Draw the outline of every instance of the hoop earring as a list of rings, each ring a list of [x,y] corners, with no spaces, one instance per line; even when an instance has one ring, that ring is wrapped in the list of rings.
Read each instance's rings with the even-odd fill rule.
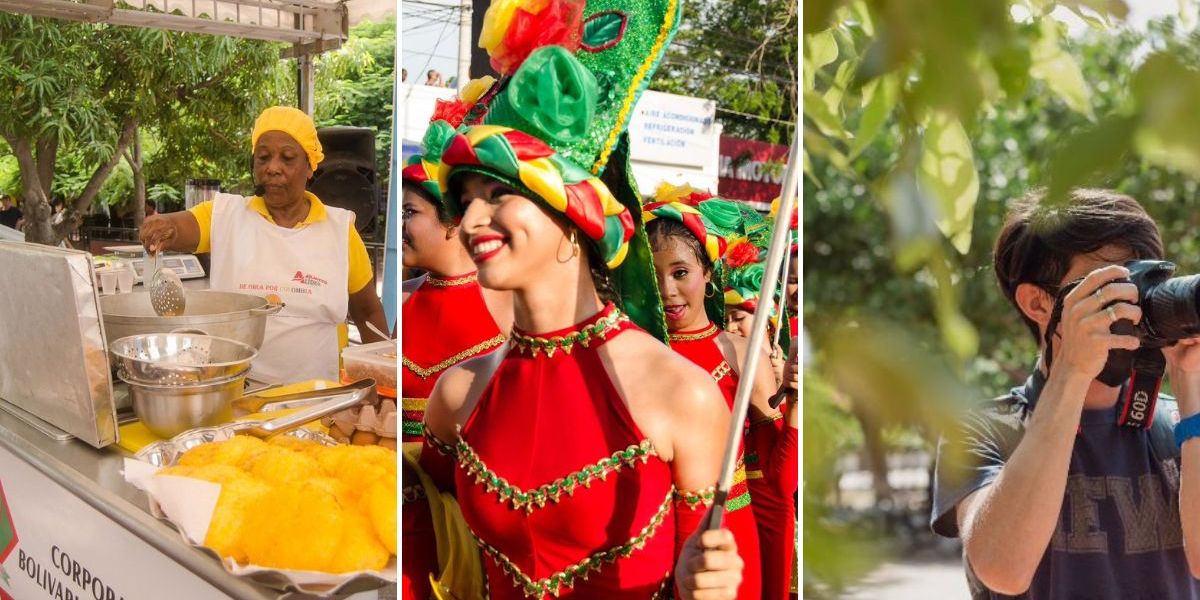
[[[706,289],[705,298],[711,298],[715,297],[717,293],[717,289],[715,284],[710,280],[706,285]]]
[[[571,235],[572,236],[565,238],[571,246],[571,254],[566,258],[561,258],[561,241],[556,249],[556,259],[560,264],[564,264],[577,256],[578,250],[574,239],[575,235],[573,231]]]
[[[577,236],[577,231],[573,230],[571,234],[570,241],[572,249],[572,258],[579,256],[580,249],[578,245]]]

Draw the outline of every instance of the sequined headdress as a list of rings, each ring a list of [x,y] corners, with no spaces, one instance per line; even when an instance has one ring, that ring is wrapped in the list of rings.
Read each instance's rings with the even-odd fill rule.
[[[466,124],[446,143],[438,170],[440,189],[450,199],[456,173],[477,172],[505,182],[567,218],[585,234],[611,270],[626,313],[640,326],[663,340],[667,336],[648,246],[641,220],[641,200],[629,169],[627,128],[636,103],[674,36],[679,20],[679,0],[495,0],[487,12],[480,41],[502,77],[465,117]],[[452,214],[462,212],[456,201],[446,203]]]

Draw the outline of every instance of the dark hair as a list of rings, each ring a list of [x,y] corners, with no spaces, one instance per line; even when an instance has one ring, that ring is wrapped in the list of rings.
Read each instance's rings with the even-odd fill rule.
[[[1069,270],[1073,257],[1094,252],[1109,245],[1125,248],[1137,259],[1162,259],[1164,252],[1157,226],[1136,199],[1110,190],[1096,189],[1077,189],[1071,191],[1067,200],[1059,204],[1046,203],[1044,190],[1036,190],[1017,200],[1009,209],[1005,223],[998,236],[993,250],[993,265],[995,276],[1004,296],[1013,304],[1036,339],[1040,340],[1038,326],[1022,312],[1016,301],[1016,290],[1021,283],[1031,283],[1054,294]]]
[[[442,225],[448,227],[455,225],[455,220],[450,216],[443,203],[434,198],[432,194],[421,185],[415,182],[406,180],[402,180],[402,191],[411,191],[434,208],[438,218]]]
[[[658,218],[646,224],[646,230],[652,250],[657,251],[662,249],[662,245],[670,238],[680,239],[693,253],[706,274],[713,273],[713,264],[700,242],[692,232],[681,222],[665,218]]]

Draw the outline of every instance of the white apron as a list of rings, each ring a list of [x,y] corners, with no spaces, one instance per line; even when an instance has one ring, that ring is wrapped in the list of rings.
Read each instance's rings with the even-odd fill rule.
[[[211,289],[264,296],[276,293],[285,304],[285,309],[267,319],[263,345],[252,366],[249,377],[270,383],[287,383],[317,378],[337,380],[339,359],[337,326],[346,320],[348,309],[348,237],[354,214],[340,208],[325,206],[326,219],[295,229],[285,229],[270,222],[249,206],[249,198],[228,194],[218,194],[213,201],[210,285]]]

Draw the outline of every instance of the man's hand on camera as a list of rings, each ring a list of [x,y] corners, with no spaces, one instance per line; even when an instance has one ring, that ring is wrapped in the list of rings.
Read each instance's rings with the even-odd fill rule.
[[[1138,290],[1132,283],[1113,281],[1130,276],[1128,271],[1124,266],[1112,265],[1091,272],[1064,298],[1062,314],[1054,341],[1051,375],[1057,372],[1094,379],[1103,370],[1109,351],[1113,349],[1135,350],[1141,344],[1136,336],[1113,334],[1109,329],[1116,320],[1126,319],[1138,324],[1142,316],[1141,308],[1137,306]]]
[[[1189,416],[1200,412],[1200,338],[1191,338],[1178,341],[1175,345],[1163,348],[1163,353],[1167,363],[1167,375],[1176,398],[1180,412],[1181,417]]]

